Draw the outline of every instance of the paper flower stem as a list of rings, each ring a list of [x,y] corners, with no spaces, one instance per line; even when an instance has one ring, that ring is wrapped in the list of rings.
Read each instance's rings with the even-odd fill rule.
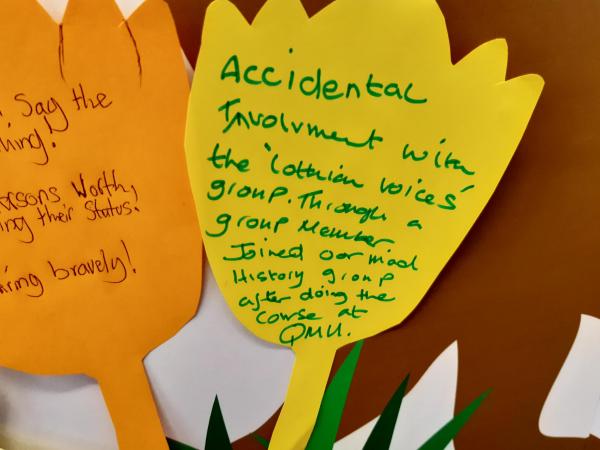
[[[128,362],[120,365],[119,370],[110,372],[109,376],[98,376],[97,378],[113,422],[120,450],[168,450],[168,446],[154,401],[153,396],[143,364],[140,360],[138,363]],[[136,416],[136,420],[131,419]]]
[[[309,349],[297,354],[286,399],[278,420],[270,442],[269,450],[304,450],[307,444],[316,421],[322,399],[329,376],[335,355],[335,348]]]

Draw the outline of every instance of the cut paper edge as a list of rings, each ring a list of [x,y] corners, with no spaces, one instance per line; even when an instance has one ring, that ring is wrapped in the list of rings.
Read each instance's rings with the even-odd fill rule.
[[[397,420],[390,450],[416,450],[454,416],[458,370],[458,343],[454,342],[441,353],[430,366],[417,383],[405,397]],[[362,449],[375,425],[377,418],[371,421],[353,433],[338,441],[334,446],[334,450],[353,450]],[[455,450],[452,442],[445,450]]]
[[[57,25],[61,24],[67,7],[68,0],[35,0],[46,12],[55,24]],[[146,0],[135,0],[132,2],[117,1],[117,6],[121,12],[122,16],[127,20],[144,2]]]
[[[305,450],[320,450],[326,448],[331,448],[334,444],[345,407],[349,390],[351,385],[358,362],[364,341],[360,340],[354,345],[351,351],[335,374],[331,382],[325,391],[313,431]]]
[[[578,331],[568,355],[546,399],[539,418],[539,431],[547,437],[564,437],[587,438],[593,433],[597,437],[600,433],[600,345],[600,319],[587,315],[582,315]]]
[[[219,402],[218,398],[216,395],[213,405],[209,421],[206,440],[205,450],[231,450],[232,448],[227,429]]]
[[[454,65],[464,73],[479,74],[477,77],[471,75],[470,78],[483,82],[481,84],[502,82],[506,80],[508,60],[508,44],[505,38],[499,38],[483,43],[474,49]]]
[[[480,407],[489,395],[490,395],[493,390],[489,389],[479,396],[429,439],[423,446],[419,447],[419,450],[444,450],[460,432],[470,420],[471,418]]]
[[[308,21],[309,17],[301,1],[299,0],[267,0],[260,9],[251,24],[254,27],[260,28],[267,27],[287,28],[291,24],[296,24]]]
[[[407,375],[390,400],[376,423],[372,432],[369,436],[363,450],[378,450],[390,448],[393,436],[406,391],[409,379],[409,375]]]
[[[255,29],[273,27],[288,29],[294,25],[329,19],[328,14],[344,8],[348,0],[336,0],[326,5],[313,15],[309,16],[301,0],[266,0],[252,20],[248,20],[236,5],[230,0],[216,0],[208,5],[206,13],[205,27],[213,22],[212,14],[218,14],[220,32],[213,32],[209,34],[221,34],[223,29]],[[486,76],[472,78],[482,82],[481,84],[490,83],[494,84],[511,80],[506,78],[509,52],[507,40],[503,38],[496,38],[481,43],[455,64],[451,63],[450,46],[450,38],[445,17],[436,1],[430,3],[436,6],[441,17],[446,34],[445,39],[446,54],[449,64],[468,72],[477,72]],[[542,77],[536,74],[522,74],[512,79],[522,76],[534,75]],[[376,0],[384,4],[385,0]],[[378,6],[385,9],[385,4]],[[281,20],[282,16],[286,20]]]

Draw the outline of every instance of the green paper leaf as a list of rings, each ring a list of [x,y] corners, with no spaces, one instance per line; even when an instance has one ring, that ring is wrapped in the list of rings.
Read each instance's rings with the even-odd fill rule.
[[[174,440],[167,438],[167,442],[170,450],[197,450],[197,449]]]
[[[435,434],[423,445],[418,450],[441,450],[445,449],[469,420],[473,414],[480,406],[487,396],[490,394],[491,390],[488,390],[475,400],[455,417],[450,421]]]
[[[265,449],[268,449],[269,445],[269,441],[263,437],[256,433],[253,433],[252,435],[256,441],[262,445]]]
[[[366,443],[362,450],[389,450],[395,429],[397,420],[408,383],[409,375],[407,375],[390,400],[379,418]]]
[[[349,390],[359,358],[363,343],[363,341],[359,341],[355,345],[333,378],[324,395],[313,431],[307,446],[305,450],[327,450],[333,448],[345,406]]]
[[[205,450],[232,450],[232,446],[228,434],[221,410],[218,399],[218,397],[215,397],[209,421],[205,446]]]

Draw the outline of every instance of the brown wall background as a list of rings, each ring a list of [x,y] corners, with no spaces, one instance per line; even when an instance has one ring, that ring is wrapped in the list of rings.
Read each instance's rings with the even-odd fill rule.
[[[531,72],[541,73],[547,85],[525,137],[497,191],[479,221],[414,314],[403,325],[366,341],[350,395],[339,436],[348,434],[378,415],[407,372],[415,383],[429,365],[454,339],[459,341],[458,411],[489,387],[493,392],[456,441],[457,450],[600,449],[600,440],[552,439],[543,437],[538,430],[538,418],[545,399],[576,335],[581,313],[600,317],[600,92],[600,0],[438,0],[447,20],[454,62],[488,39],[505,36],[509,45],[509,77]],[[196,59],[207,0],[169,0],[185,51],[192,62]],[[250,20],[265,1],[259,0],[238,0],[234,2]],[[235,449],[252,450],[261,448],[251,437],[236,443]],[[310,15],[315,13],[330,1],[303,1]],[[273,417],[259,432],[268,437],[275,421]],[[338,361],[346,354],[341,350]]]

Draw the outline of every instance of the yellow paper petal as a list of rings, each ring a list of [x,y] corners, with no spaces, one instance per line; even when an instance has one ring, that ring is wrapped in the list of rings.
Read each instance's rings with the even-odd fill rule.
[[[485,84],[496,82],[500,82],[505,80],[508,57],[508,46],[505,39],[497,39],[487,42],[481,45],[466,56],[457,64],[456,69],[461,72],[463,76]]]

